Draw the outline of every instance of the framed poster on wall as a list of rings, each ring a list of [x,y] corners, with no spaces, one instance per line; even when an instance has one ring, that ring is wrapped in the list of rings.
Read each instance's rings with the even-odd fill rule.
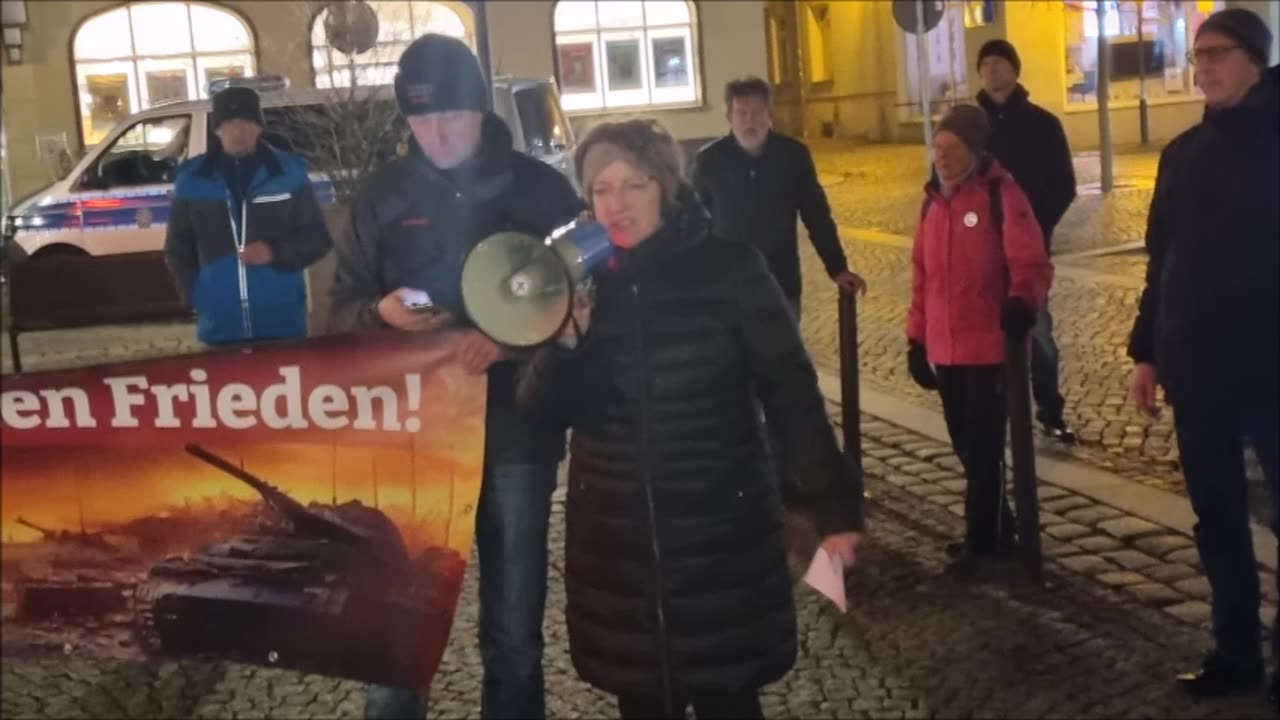
[[[643,89],[644,84],[640,59],[640,42],[637,38],[628,40],[606,41],[605,46],[608,89],[614,91]]]
[[[561,92],[567,93],[586,92],[597,92],[595,73],[596,66],[594,44],[590,42],[563,44],[558,46],[558,59],[560,75]]]
[[[654,38],[652,42],[652,53],[654,69],[655,86],[660,88],[675,87],[683,87],[690,84],[689,67],[686,40],[682,37]]]

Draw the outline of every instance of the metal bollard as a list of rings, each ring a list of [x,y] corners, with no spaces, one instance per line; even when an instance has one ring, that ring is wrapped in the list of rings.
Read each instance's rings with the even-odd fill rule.
[[[861,438],[857,318],[856,294],[840,290],[839,295],[838,316],[840,347],[840,367],[843,437],[845,454],[856,471],[860,481],[863,475],[862,450]]]
[[[1018,551],[1029,580],[1037,584],[1042,583],[1042,557],[1037,484],[1029,386],[1028,339],[1011,341],[1007,344],[1007,402],[1012,456],[1018,531]]]

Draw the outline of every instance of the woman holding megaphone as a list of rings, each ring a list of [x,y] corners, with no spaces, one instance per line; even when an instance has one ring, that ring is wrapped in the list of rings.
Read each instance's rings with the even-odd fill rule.
[[[863,528],[861,483],[836,444],[812,366],[784,298],[758,251],[746,243],[711,235],[708,217],[682,176],[679,149],[669,134],[652,120],[599,124],[589,133],[575,156],[575,169],[596,220],[608,226],[616,248],[612,261],[594,274],[594,301],[579,301],[562,342],[540,349],[521,382],[519,399],[527,411],[572,429],[567,507],[566,576],[570,646],[575,667],[582,679],[618,697],[622,717],[682,717],[691,704],[699,717],[762,717],[759,690],[789,672],[796,658],[796,621],[783,530],[783,506],[812,521],[827,553],[851,567]],[[781,484],[766,449],[756,397],[777,427],[786,460]]]

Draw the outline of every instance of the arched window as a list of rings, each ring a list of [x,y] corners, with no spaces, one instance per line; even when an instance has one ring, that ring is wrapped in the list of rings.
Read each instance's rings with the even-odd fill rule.
[[[353,83],[358,86],[385,85],[393,81],[399,56],[414,39],[429,33],[438,33],[460,38],[475,50],[468,9],[458,3],[433,2],[426,0],[368,0],[367,4],[375,11],[378,19],[378,34],[374,47],[360,54],[347,55],[332,47],[325,31],[325,20],[330,10],[324,9],[315,17],[311,29],[312,60],[316,88],[350,87]],[[468,12],[468,17],[464,19],[462,12]],[[453,6],[460,6],[461,12]]]
[[[228,9],[197,2],[135,2],[98,14],[82,24],[73,38],[73,54],[83,141],[86,146],[96,144],[115,123],[140,110],[165,102],[208,97],[209,82],[225,77],[247,77],[255,74],[254,37],[245,22]]]
[[[694,28],[696,18],[692,4],[683,0],[562,0],[555,5],[554,18],[557,69],[563,107],[569,111],[689,104],[699,101],[700,88]]]

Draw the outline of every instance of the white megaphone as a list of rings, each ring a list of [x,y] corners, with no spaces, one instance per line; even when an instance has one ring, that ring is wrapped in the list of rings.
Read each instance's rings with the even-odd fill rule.
[[[579,219],[556,229],[545,239],[521,232],[503,231],[486,237],[469,252],[463,264],[461,278],[462,297],[466,312],[478,329],[500,345],[519,348],[535,346],[557,337],[570,317],[575,293],[582,290],[592,271],[612,257],[614,249],[608,229],[599,222]]]

